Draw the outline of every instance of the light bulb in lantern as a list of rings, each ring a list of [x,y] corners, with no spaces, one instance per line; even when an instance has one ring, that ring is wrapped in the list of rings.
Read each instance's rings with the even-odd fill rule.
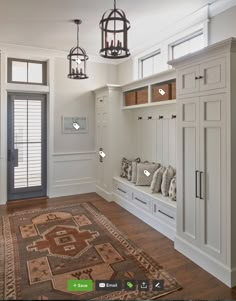
[[[79,57],[75,59],[75,61],[77,64],[81,64],[82,61],[81,61]]]

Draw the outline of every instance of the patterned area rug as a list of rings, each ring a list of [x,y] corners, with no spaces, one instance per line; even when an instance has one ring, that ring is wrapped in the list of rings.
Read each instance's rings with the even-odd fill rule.
[[[0,226],[0,299],[49,300],[119,300],[154,299],[179,289],[179,284],[151,258],[139,248],[123,234],[104,216],[90,203],[80,204],[54,208],[15,213],[11,215],[3,216]],[[125,290],[109,292],[102,291],[82,292],[67,292],[67,280],[74,279],[111,280],[151,280],[164,280],[164,288],[160,291],[152,291],[150,286],[150,291],[125,291]]]

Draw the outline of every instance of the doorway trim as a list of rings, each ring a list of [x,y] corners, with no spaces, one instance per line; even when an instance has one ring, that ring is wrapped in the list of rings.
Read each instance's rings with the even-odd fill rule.
[[[54,76],[54,72],[55,58],[53,57],[48,58],[42,57],[41,60],[47,60],[48,85],[46,86],[29,85],[15,84],[7,83],[7,58],[8,56],[6,51],[0,51],[1,79],[0,87],[1,85],[0,96],[0,105],[1,109],[0,112],[1,116],[0,129],[0,205],[7,203],[7,134],[7,96],[9,92],[30,93],[45,94],[47,103],[47,196],[50,197],[51,196],[53,180],[53,164],[54,142]],[[34,56],[28,56],[31,57],[34,59]]]
[[[27,117],[28,115],[28,106],[29,101],[40,101],[41,103],[41,155],[41,185],[36,187],[32,186],[28,186],[20,188],[14,188],[14,177],[15,171],[14,164],[8,158],[7,165],[7,176],[8,186],[7,190],[8,194],[8,201],[11,201],[23,199],[30,199],[42,197],[46,197],[47,193],[47,98],[45,94],[10,92],[9,91],[8,96],[7,106],[8,112],[7,122],[8,126],[7,132],[8,154],[9,157],[9,151],[12,152],[14,148],[14,144],[18,144],[14,138],[15,134],[14,129],[15,120],[14,113],[14,103],[16,104],[18,100],[27,100]],[[27,166],[28,164],[28,147],[36,142],[24,142],[27,146]],[[27,123],[27,134],[30,129],[28,126],[28,120]],[[27,184],[29,179],[28,176],[28,167],[27,170]]]

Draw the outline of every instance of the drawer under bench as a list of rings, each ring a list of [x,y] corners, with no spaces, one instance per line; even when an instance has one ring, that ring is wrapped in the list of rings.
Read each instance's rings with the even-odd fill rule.
[[[152,194],[150,188],[151,187],[145,187],[137,186],[130,182],[125,179],[118,177],[113,178],[113,193],[115,201],[124,208],[157,230],[173,240],[175,236],[176,230],[176,202],[172,201],[168,198],[163,196],[160,194]]]

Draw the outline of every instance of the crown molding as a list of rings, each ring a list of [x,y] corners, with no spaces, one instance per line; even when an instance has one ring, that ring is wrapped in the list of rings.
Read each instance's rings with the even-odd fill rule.
[[[27,57],[31,57],[40,59],[57,58],[62,58],[66,59],[68,54],[68,52],[60,50],[43,48],[37,47],[28,46],[13,44],[4,43],[0,43],[0,52],[5,52],[7,55],[12,56],[16,56],[20,58],[25,58],[25,57],[27,53]],[[89,61],[93,63],[99,63],[106,64],[117,65],[120,63],[115,61],[117,60],[105,59],[103,58],[98,55],[89,55],[88,53],[89,59]]]
[[[209,16],[210,18],[214,17],[219,14],[231,8],[232,7],[236,6],[236,1],[234,0],[218,0],[216,1],[210,5],[209,6]]]

